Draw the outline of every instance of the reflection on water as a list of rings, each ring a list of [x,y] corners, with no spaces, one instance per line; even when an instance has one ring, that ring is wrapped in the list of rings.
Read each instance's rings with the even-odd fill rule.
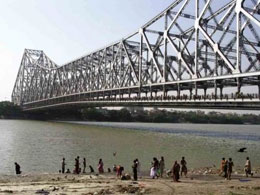
[[[259,155],[260,144],[259,140],[260,134],[260,126],[250,125],[221,125],[177,124],[157,124],[135,123],[91,123],[84,125],[65,123],[33,121],[5,120],[0,120],[0,157],[1,155],[0,170],[0,174],[14,174],[14,161],[20,162],[23,172],[56,172],[60,169],[61,159],[65,157],[69,168],[73,170],[74,162],[74,158],[78,155],[87,159],[87,163],[96,168],[99,158],[103,158],[105,168],[112,167],[114,163],[124,165],[126,170],[131,171],[132,159],[139,158],[143,170],[148,170],[153,156],[164,156],[166,161],[166,167],[170,168],[174,160],[179,160],[182,156],[186,157],[189,167],[198,167],[215,165],[219,167],[219,162],[222,157],[233,157],[236,166],[243,166],[245,161],[246,156],[250,156],[252,161],[253,166],[260,166],[260,153]],[[237,150],[241,147],[248,147],[247,153],[238,153]],[[117,152],[117,156],[113,156],[113,152]],[[146,130],[144,131],[132,130],[134,129]]]

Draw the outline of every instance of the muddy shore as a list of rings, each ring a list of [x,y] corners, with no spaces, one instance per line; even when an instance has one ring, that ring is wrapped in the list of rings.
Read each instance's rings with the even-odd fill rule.
[[[23,174],[19,176],[13,175],[0,175],[0,194],[58,194],[63,195],[67,194],[84,195],[115,194],[193,194],[256,194],[254,195],[260,194],[260,175],[256,172],[254,176],[246,178],[242,172],[234,172],[232,180],[228,181],[217,174],[217,170],[205,168],[203,169],[190,171],[187,178],[183,177],[182,176],[179,183],[173,182],[171,177],[167,177],[156,179],[152,179],[148,176],[141,177],[137,182],[130,180],[122,181],[113,174],[95,175],[97,174],[84,174],[80,175],[68,174],[50,174],[46,173],[38,174]]]

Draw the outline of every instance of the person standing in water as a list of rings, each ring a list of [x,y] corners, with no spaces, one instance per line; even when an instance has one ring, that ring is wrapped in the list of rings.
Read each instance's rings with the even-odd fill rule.
[[[139,160],[137,159],[136,158],[137,169],[137,173],[139,177],[140,179],[141,177],[141,164]]]
[[[251,170],[251,163],[249,159],[249,157],[246,158],[245,169],[245,173],[247,178],[249,174],[250,175],[252,176],[253,174],[251,172],[252,168]]]
[[[103,169],[104,165],[102,159],[99,159],[98,168],[99,173],[104,173],[104,167]]]
[[[74,172],[75,174],[79,174],[80,172],[80,170],[79,163],[80,165],[79,160],[79,155],[76,159],[75,157],[75,168]]]
[[[227,179],[230,180],[231,180],[232,168],[234,166],[234,162],[233,164],[232,158],[229,158],[229,160],[227,164]]]
[[[184,156],[183,158],[182,156],[181,165],[181,177],[183,172],[184,174],[184,176],[187,177],[187,163]]]
[[[221,176],[224,172],[225,174],[224,167],[226,162],[224,156],[221,161],[221,164],[219,176]]]
[[[164,157],[162,156],[159,162],[159,166],[160,176],[162,179],[164,171],[165,167]]]
[[[179,174],[180,170],[180,166],[177,162],[176,160],[175,162],[172,169],[173,177],[173,181],[175,182],[179,182],[180,175]]]
[[[65,162],[65,158],[63,158],[62,161],[62,173],[65,173],[65,167],[66,163]]]
[[[138,167],[137,162],[135,159],[133,162],[132,168],[133,170],[133,176],[135,181],[137,181],[137,165]]]
[[[13,163],[15,164],[15,170],[17,175],[20,175],[21,174],[21,170],[20,166],[17,162]]]
[[[83,158],[83,173],[86,173],[86,158]]]
[[[227,179],[228,175],[228,162],[229,161],[225,160],[224,167],[223,166],[224,174],[224,178]]]

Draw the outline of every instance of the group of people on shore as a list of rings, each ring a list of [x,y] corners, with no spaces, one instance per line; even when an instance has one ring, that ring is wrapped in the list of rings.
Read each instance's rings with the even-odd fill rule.
[[[174,182],[179,182],[180,176],[184,175],[186,178],[188,170],[187,167],[187,163],[184,156],[181,160],[180,164],[176,161],[175,161],[171,170],[165,171],[165,161],[163,155],[159,161],[155,156],[151,164],[150,175],[152,179],[163,177],[165,172],[168,177],[172,176]],[[221,163],[220,171],[219,175],[222,176],[227,180],[231,180],[234,163],[231,157],[227,160],[224,158],[222,158]],[[82,164],[83,166],[81,170],[80,163],[80,158],[78,155],[75,159],[75,163],[73,173],[75,174],[86,173],[86,168],[87,164],[86,162],[86,158],[83,158]],[[135,159],[132,166],[133,174],[133,178],[135,181],[139,178],[141,178],[141,164],[139,160]],[[124,168],[122,165],[113,165],[113,172],[115,172],[118,178],[125,179],[130,176],[126,174],[123,174]],[[246,176],[250,175],[253,176],[251,164],[249,157],[247,157],[244,169]],[[61,173],[71,173],[70,169],[66,169],[66,165],[65,158],[63,158],[61,164],[61,170],[58,171]],[[97,167],[98,173],[100,174],[104,173],[104,164],[102,159],[99,160]],[[21,168],[19,164],[15,161],[15,170],[17,175],[21,174]],[[95,173],[94,168],[89,164],[90,173]],[[108,168],[108,172],[112,172],[110,168]]]
[[[182,156],[182,160],[180,161],[181,165],[176,161],[174,163],[172,169],[167,171],[167,175],[169,176],[172,175],[174,181],[177,182],[179,181],[180,175],[184,174],[185,178],[187,175],[187,163],[184,156],[183,158]],[[150,171],[150,175],[152,178],[153,179],[161,177],[162,178],[165,171],[165,161],[163,155],[160,160],[159,162],[155,156],[151,164],[152,165]]]
[[[220,171],[219,175],[221,176],[223,175],[226,180],[231,180],[231,175],[233,171],[233,168],[234,164],[232,160],[232,158],[230,158],[227,160],[224,158],[222,158],[221,163]],[[246,162],[244,168],[244,170],[247,178],[248,176],[249,175],[253,176],[253,175],[251,171],[251,160],[250,162],[249,157],[246,158]]]

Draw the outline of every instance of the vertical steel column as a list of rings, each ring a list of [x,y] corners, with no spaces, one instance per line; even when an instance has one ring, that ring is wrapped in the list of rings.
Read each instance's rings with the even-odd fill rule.
[[[168,26],[168,12],[165,12],[164,16],[165,20],[164,29],[164,58],[163,73],[163,81],[164,83],[167,82],[168,78],[166,77],[168,77],[167,68],[167,40],[168,30],[167,32]],[[166,93],[165,85],[163,85],[163,99],[165,99]]]
[[[214,80],[214,84],[215,96],[215,101],[217,98],[217,80]]]
[[[181,95],[180,88],[180,84],[178,82],[177,87],[177,99],[180,99],[180,93]]]
[[[195,0],[195,68],[194,66],[195,70],[194,72],[196,77],[197,77],[198,69],[198,56],[199,50],[198,52],[199,48],[199,27],[200,23],[199,16],[199,0]]]
[[[142,67],[143,51],[143,35],[142,33],[138,33],[140,34],[140,43],[139,58],[139,93],[141,96],[142,81]]]
[[[243,0],[237,0],[236,3],[236,24],[237,22],[236,27],[236,40],[237,48],[236,55],[237,61],[236,65],[235,70],[236,73],[240,73],[241,69],[241,43],[242,45],[241,40],[241,10],[243,2]]]
[[[260,100],[260,76],[258,76],[258,97]]]

